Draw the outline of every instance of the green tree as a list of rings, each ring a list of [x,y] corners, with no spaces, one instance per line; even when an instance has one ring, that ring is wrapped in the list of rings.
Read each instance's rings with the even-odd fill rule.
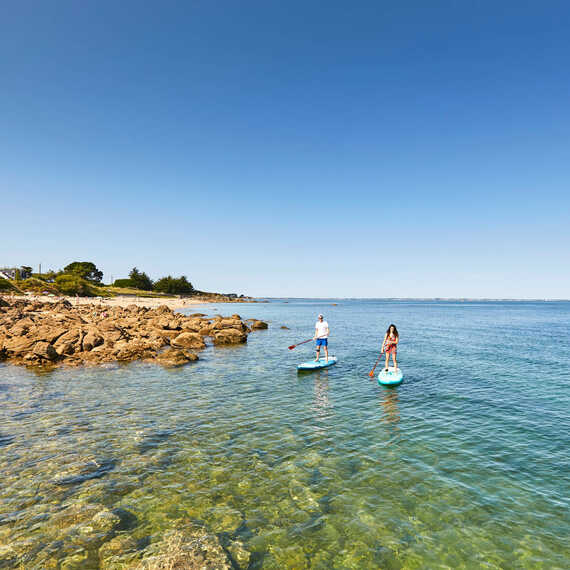
[[[149,291],[153,289],[153,283],[146,273],[140,272],[135,266],[128,275],[134,287],[141,290]]]
[[[191,283],[187,279],[185,275],[178,278],[175,278],[171,276],[160,278],[153,286],[154,291],[171,294],[189,294],[193,293],[194,289]]]
[[[118,279],[114,281],[113,285],[114,287],[123,288],[134,288],[134,285],[131,279]]]
[[[50,270],[46,272],[41,274],[37,273],[32,273],[30,277],[44,281],[50,281],[50,282],[54,280],[56,276],[63,273],[62,271],[58,272],[52,271],[54,270]]]
[[[101,282],[104,273],[98,269],[94,263],[90,262],[79,262],[75,261],[64,267],[64,274],[72,274],[96,284]]]
[[[20,269],[16,269],[15,271],[14,278],[15,281],[21,281],[21,273]]]
[[[60,292],[66,295],[70,295],[93,296],[89,288],[89,283],[84,279],[74,274],[63,274],[56,277],[55,284]]]

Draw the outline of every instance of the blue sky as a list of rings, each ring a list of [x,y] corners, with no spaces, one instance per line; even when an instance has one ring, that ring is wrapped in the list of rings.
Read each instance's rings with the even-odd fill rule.
[[[155,278],[165,274],[185,274],[200,289],[265,296],[454,297],[570,298],[570,39],[570,4],[564,1],[300,2],[257,1],[131,2],[83,1],[3,2],[0,26],[0,265],[19,264],[59,268],[74,260],[93,260],[105,273],[105,279],[124,277],[135,264]]]

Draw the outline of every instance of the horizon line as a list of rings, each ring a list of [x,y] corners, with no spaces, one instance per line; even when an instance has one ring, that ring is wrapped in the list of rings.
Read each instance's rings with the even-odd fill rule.
[[[253,296],[254,299],[270,299],[274,300],[285,299],[292,299],[301,300],[305,299],[312,300],[375,300],[398,301],[486,301],[509,301],[518,302],[522,301],[533,302],[570,302],[570,298],[504,298],[484,297],[480,298],[474,297],[281,297],[259,296]]]

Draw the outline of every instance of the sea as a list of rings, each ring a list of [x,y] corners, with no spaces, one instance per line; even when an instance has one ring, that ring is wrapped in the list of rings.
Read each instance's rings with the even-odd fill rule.
[[[144,363],[44,372],[0,364],[0,568],[128,568],[171,531],[191,520],[218,538],[235,568],[552,569],[569,567],[570,302],[365,300],[345,299],[272,299],[267,302],[194,306],[183,311],[257,318],[268,322],[269,329],[251,332],[246,345],[212,348],[199,352],[200,361],[170,370]],[[379,354],[383,334],[392,322],[400,333],[398,360],[405,379],[399,387],[386,388],[368,375]],[[317,314],[323,313],[330,326],[329,348],[338,365],[309,373],[298,373],[296,364],[314,357],[312,342],[289,351],[288,346],[312,337]]]

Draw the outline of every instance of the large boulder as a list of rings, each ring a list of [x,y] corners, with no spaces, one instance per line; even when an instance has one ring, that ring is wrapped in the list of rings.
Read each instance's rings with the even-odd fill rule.
[[[7,338],[4,342],[4,347],[7,352],[18,356],[22,356],[27,353],[31,351],[35,343],[35,339],[24,336],[18,337]]]
[[[255,330],[259,330],[268,329],[268,324],[265,322],[258,320],[254,320],[250,325],[251,329]]]
[[[175,316],[169,320],[168,327],[166,327],[170,330],[181,330],[183,327],[184,323],[184,319],[181,315],[177,315]]]
[[[26,335],[33,326],[34,328],[34,322],[30,317],[25,317],[17,320],[16,324],[10,328],[9,332],[11,336],[16,337]]]
[[[213,341],[214,345],[218,346],[223,345],[228,345],[239,344],[247,342],[247,334],[237,329],[229,328],[214,332]]]
[[[183,350],[170,348],[156,355],[155,361],[160,364],[167,367],[175,367],[184,365],[190,362],[198,360],[198,356],[196,354]]]
[[[199,332],[203,326],[204,322],[199,319],[188,319],[181,323],[181,327],[183,331],[195,332]]]
[[[126,331],[112,322],[110,321],[104,321],[98,324],[98,330],[103,337],[105,343],[115,342],[123,338],[128,339],[131,335]]]
[[[104,340],[97,329],[93,328],[88,330],[82,341],[82,347],[84,351],[90,351],[94,348],[102,344],[103,344]]]
[[[192,332],[182,332],[170,341],[171,346],[181,348],[203,349],[206,346],[202,337],[200,334]]]
[[[246,333],[247,327],[240,319],[228,318],[224,318],[222,319],[216,319],[214,323],[211,327],[213,331],[216,331],[228,329],[236,329]]]
[[[160,329],[172,330],[176,330],[176,325],[174,329],[169,329],[171,323],[173,319],[168,316],[158,316],[150,319],[149,323],[154,327]]]
[[[37,327],[33,327],[29,332],[29,336],[34,338],[39,341],[45,341],[52,344],[60,337],[66,333],[68,329],[59,325],[46,324]]]
[[[54,361],[59,357],[59,355],[53,345],[52,345],[45,341],[36,342],[33,348],[33,354],[43,360]]]
[[[148,341],[138,338],[139,339],[134,339],[128,342],[120,341],[114,345],[115,347],[112,353],[118,361],[124,361],[126,362],[151,357],[155,355],[151,345]]]
[[[164,329],[156,329],[148,331],[149,337],[158,337],[162,338],[165,344],[170,344],[171,339],[176,338],[180,334],[180,331],[172,331]]]
[[[84,334],[81,328],[74,328],[58,338],[54,345],[55,350],[57,351],[59,355],[70,355],[82,350],[81,342]]]

